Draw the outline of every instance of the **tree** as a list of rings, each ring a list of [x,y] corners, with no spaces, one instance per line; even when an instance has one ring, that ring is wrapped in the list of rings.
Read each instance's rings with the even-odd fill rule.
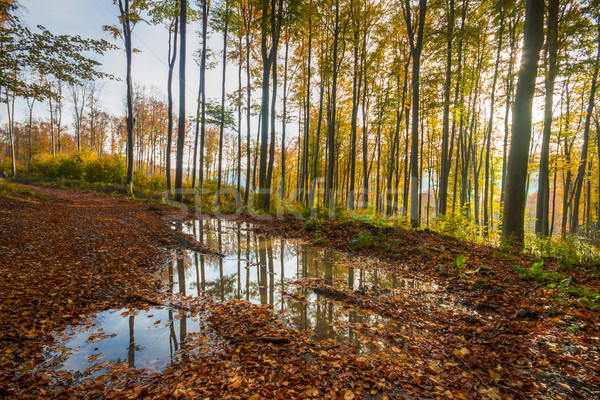
[[[268,210],[270,203],[270,182],[267,181],[268,173],[268,150],[269,116],[269,99],[270,75],[273,63],[277,55],[277,51],[280,35],[283,17],[283,0],[262,0],[262,13],[260,21],[261,29],[261,54],[263,63],[262,86],[261,118],[260,149],[259,184],[259,207],[264,210]],[[269,37],[271,40],[271,47],[268,46]]]
[[[545,56],[546,54],[546,71],[545,90],[546,92],[544,114],[544,123],[542,145],[540,157],[538,190],[536,212],[535,232],[544,236],[549,236],[548,220],[549,212],[549,153],[553,111],[553,101],[555,81],[558,71],[558,31],[559,9],[559,0],[549,0],[548,5],[547,35]]]
[[[227,54],[227,40],[229,24],[229,1],[225,0],[225,9],[222,17],[223,27],[223,56],[222,77],[221,112],[219,130],[219,140],[218,163],[217,191],[216,194],[216,206],[220,208],[221,202],[222,165],[223,139],[225,120],[225,84],[226,76]]]
[[[127,173],[126,182],[130,194],[133,194],[133,179],[134,157],[133,146],[134,148],[134,140],[133,129],[134,125],[133,110],[133,93],[132,70],[132,56],[133,52],[132,41],[132,32],[136,24],[142,20],[140,12],[148,8],[148,4],[143,0],[116,0],[112,0],[118,5],[119,11],[120,28],[112,26],[105,26],[104,29],[112,34],[114,38],[121,37],[124,39],[126,58],[127,112],[126,122],[127,132]]]
[[[583,131],[583,137],[584,141],[582,147],[581,156],[581,160],[579,165],[575,183],[570,229],[571,233],[577,233],[579,224],[579,212],[580,198],[588,160],[587,161],[588,153],[590,128],[592,115],[595,104],[595,95],[597,88],[597,83],[600,66],[600,11],[592,10],[593,16],[596,21],[597,39],[597,50],[595,59],[593,62],[593,72],[591,80],[591,85],[587,108],[585,112],[585,119]]]
[[[18,7],[17,1],[5,0],[0,3],[0,102],[7,102],[9,118],[9,137],[11,152],[13,175],[16,175],[14,132],[14,102],[17,97],[26,97],[31,105],[36,101],[42,101],[48,98],[61,99],[60,91],[54,92],[51,85],[46,82],[52,79],[74,85],[88,80],[111,77],[99,70],[101,63],[83,54],[90,52],[102,55],[107,50],[114,47],[104,40],[83,39],[79,36],[55,35],[42,26],[38,26],[39,31],[35,32],[22,25],[18,17],[13,13]],[[27,79],[33,76],[45,77],[43,79]]]
[[[544,13],[544,0],[526,0],[522,59],[519,70],[513,112],[511,142],[507,165],[507,178],[502,227],[502,237],[506,244],[517,247],[522,247],[524,242],[524,226],[526,191],[527,169],[532,126],[532,106],[540,51],[544,41],[543,31]]]
[[[186,70],[185,66],[186,56],[186,36],[187,14],[187,0],[180,0],[180,14],[179,18],[180,28],[180,38],[179,91],[179,109],[178,132],[177,144],[176,163],[175,190],[175,199],[179,202],[183,202],[183,156],[185,136],[185,123],[186,119],[185,108],[185,96]]]
[[[167,138],[165,153],[166,171],[166,180],[168,195],[172,197],[171,166],[171,153],[173,130],[173,102],[172,85],[174,69],[177,55],[178,34],[179,22],[179,11],[177,5],[177,1],[171,0],[161,1],[153,2],[150,13],[153,23],[158,24],[166,20],[168,21],[167,28],[169,33],[168,40],[168,53],[167,57],[168,67],[167,90],[168,113]]]
[[[75,127],[77,143],[77,149],[81,151],[81,136],[83,113],[86,103],[88,89],[90,85],[90,82],[86,82],[81,85],[70,85],[71,97],[73,102],[75,115]]]
[[[411,226],[417,227],[419,223],[419,207],[418,162],[419,122],[419,83],[420,61],[423,43],[423,33],[424,29],[427,0],[420,0],[418,10],[418,26],[416,34],[416,42],[411,15],[411,9],[410,0],[406,0],[405,17],[411,50],[413,63],[412,76],[412,94],[411,149],[410,168],[411,174],[410,178],[411,192],[411,209],[410,214]]]
[[[199,100],[200,108],[200,116],[197,111],[196,136],[198,136],[198,116],[200,117],[201,125],[200,141],[199,172],[199,187],[201,191],[203,187],[203,169],[206,122],[206,104],[205,79],[207,52],[207,41],[209,5],[209,0],[202,0],[202,45],[200,65]]]

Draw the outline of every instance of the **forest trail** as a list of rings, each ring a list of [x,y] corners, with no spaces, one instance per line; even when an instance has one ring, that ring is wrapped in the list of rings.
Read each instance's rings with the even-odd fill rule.
[[[0,272],[0,396],[11,398],[77,397],[86,394],[99,397],[264,398],[468,398],[597,398],[600,394],[597,313],[566,297],[556,302],[561,293],[537,282],[522,282],[508,265],[517,261],[525,267],[530,260],[511,257],[504,259],[490,248],[466,244],[426,231],[385,231],[385,235],[397,241],[396,255],[375,266],[405,278],[415,278],[438,286],[423,298],[409,291],[391,294],[387,290],[336,288],[319,279],[302,279],[298,285],[343,308],[385,317],[390,324],[355,323],[345,327],[366,343],[380,344],[382,351],[360,352],[350,344],[316,340],[309,332],[294,330],[282,323],[270,306],[253,305],[239,300],[219,302],[206,298],[167,297],[157,273],[171,249],[202,248],[192,238],[173,230],[163,216],[180,210],[117,198],[30,186],[30,192],[0,198]],[[73,324],[82,324],[97,312],[116,308],[142,309],[166,303],[175,304],[191,319],[200,319],[204,329],[189,336],[178,357],[167,370],[151,374],[122,365],[112,366],[109,374],[80,383],[75,377],[44,364],[44,349],[52,342],[54,334]],[[377,246],[348,248],[349,238],[365,228],[351,223],[322,222],[320,246],[353,250],[354,255],[381,256]],[[266,237],[301,236],[310,241],[314,233],[305,231],[301,221],[274,220],[252,228]],[[456,263],[456,254],[465,255],[465,263]],[[573,272],[574,281],[583,282],[583,275]],[[585,282],[597,290],[597,278]]]

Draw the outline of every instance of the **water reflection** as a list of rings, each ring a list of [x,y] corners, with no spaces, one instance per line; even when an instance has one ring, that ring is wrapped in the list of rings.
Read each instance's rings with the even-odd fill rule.
[[[193,235],[197,241],[217,250],[223,257],[202,254],[194,251],[176,250],[162,273],[162,278],[170,292],[188,296],[207,296],[223,301],[238,299],[258,304],[270,304],[288,325],[299,330],[309,331],[320,339],[333,339],[354,344],[358,352],[373,350],[382,346],[372,329],[403,329],[384,317],[343,304],[304,288],[295,281],[318,277],[334,287],[355,290],[375,289],[393,295],[398,291],[411,291],[436,290],[435,285],[403,279],[368,268],[367,260],[362,260],[328,250],[321,250],[300,241],[257,235],[247,224],[210,219],[194,221],[186,225],[179,223],[174,228]],[[99,314],[82,325],[71,328],[56,335],[60,348],[46,349],[48,363],[60,370],[74,371],[76,377],[96,377],[107,372],[108,366],[117,364],[156,371],[164,368],[186,348],[181,346],[193,335],[198,335],[207,346],[214,346],[215,338],[204,337],[202,320],[187,313],[182,313],[166,308],[153,308],[146,310],[110,310]]]
[[[180,354],[181,346],[189,334],[197,334],[203,330],[202,321],[197,317],[191,317],[188,313],[178,312],[165,308],[151,308],[147,310],[138,310],[122,309],[105,311],[88,320],[86,325],[70,328],[56,335],[60,347],[49,350],[47,356],[50,365],[56,366],[58,370],[77,371],[75,375],[80,377],[89,376],[94,377],[104,374],[111,365],[126,364],[129,368],[136,369],[142,368],[152,371],[157,371],[164,368]],[[188,327],[188,319],[191,323]]]
[[[379,316],[350,309],[312,291],[300,289],[292,283],[303,278],[319,278],[338,288],[346,287],[352,290],[371,289],[387,290],[391,294],[398,290],[435,290],[435,285],[412,280],[406,280],[372,269],[365,269],[364,261],[328,250],[321,250],[300,241],[280,238],[270,238],[256,234],[246,223],[210,219],[192,221],[188,225],[176,227],[194,236],[196,240],[217,250],[223,257],[202,254],[191,251],[180,251],[175,253],[164,278],[173,290],[185,295],[208,296],[223,301],[235,299],[245,300],[258,304],[272,304],[275,311],[285,316],[285,320],[296,329],[313,331],[319,338],[334,338],[344,340],[357,341],[352,329],[335,329],[339,325],[344,326],[359,323],[380,323],[386,320]],[[174,283],[171,278],[173,268],[177,269],[178,282]]]

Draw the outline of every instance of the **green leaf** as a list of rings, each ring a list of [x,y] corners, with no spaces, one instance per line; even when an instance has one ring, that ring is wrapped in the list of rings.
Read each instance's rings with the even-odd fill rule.
[[[571,282],[572,281],[572,277],[568,277],[564,279],[563,279],[558,286],[560,290],[564,290]]]

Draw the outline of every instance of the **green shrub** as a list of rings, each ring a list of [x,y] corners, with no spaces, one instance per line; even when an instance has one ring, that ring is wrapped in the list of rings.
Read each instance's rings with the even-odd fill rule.
[[[350,240],[349,244],[352,249],[356,250],[370,248],[374,245],[374,241],[372,235],[367,231],[363,231],[358,235],[356,239]]]
[[[95,153],[85,150],[81,150],[68,155],[58,155],[55,157],[49,154],[40,154],[33,158],[28,169],[30,174],[54,178],[58,177],[85,181],[91,183],[122,184],[125,178],[126,172],[126,166],[124,162],[118,155],[98,157]]]
[[[517,265],[511,265],[511,268],[518,273],[523,280],[534,280],[538,281],[549,280],[565,280],[566,277],[564,275],[554,272],[547,272],[542,269],[543,263],[543,259],[534,263],[531,267],[527,268]]]
[[[565,271],[571,270],[573,266],[578,264],[593,265],[600,265],[600,252],[598,248],[584,239],[573,235],[568,235],[563,238],[549,238],[538,236],[531,242],[529,250],[532,255],[548,258],[556,258],[558,267],[562,270]]]
[[[84,167],[85,180],[91,183],[97,182],[101,182],[114,184],[123,183],[126,177],[126,165],[119,156],[115,154],[111,157],[106,156],[89,160]]]
[[[155,194],[163,192],[166,188],[166,177],[162,176],[155,175],[149,176],[145,175],[142,171],[134,171],[134,192],[139,192],[149,194]]]
[[[307,231],[315,231],[319,229],[320,229],[322,223],[322,219],[316,219],[310,218],[305,221],[304,228]]]

